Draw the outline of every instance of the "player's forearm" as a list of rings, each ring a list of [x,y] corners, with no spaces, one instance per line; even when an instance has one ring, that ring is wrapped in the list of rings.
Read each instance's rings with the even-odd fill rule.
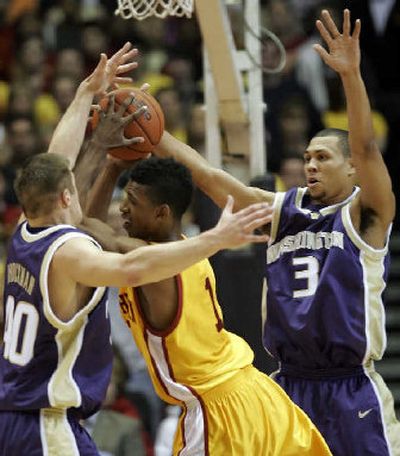
[[[65,156],[69,159],[71,170],[75,165],[76,160],[83,142],[88,117],[93,98],[93,92],[88,90],[84,81],[79,87],[74,99],[62,117],[55,130],[49,146],[48,152],[54,153]]]
[[[105,159],[102,163],[102,168],[97,168],[96,171],[97,177],[92,187],[88,193],[88,195],[85,206],[85,213],[90,217],[95,217],[105,222],[107,221],[109,208],[112,198],[113,192],[121,172],[120,168],[112,163],[108,163],[104,166]],[[104,157],[106,156],[106,152],[104,150]]]
[[[197,185],[207,184],[210,178],[210,172],[212,169],[211,165],[193,148],[175,138],[169,133],[165,131],[160,142],[155,149],[155,154],[160,157],[165,158],[170,157],[183,164],[190,169],[194,180]]]
[[[226,194],[221,198],[218,197],[222,187],[216,174],[216,170],[195,150],[186,144],[176,139],[169,133],[165,131],[160,142],[156,147],[155,154],[160,157],[165,158],[170,157],[183,164],[191,171],[192,177],[195,185],[211,197],[218,206],[223,207],[226,201]]]
[[[128,274],[128,285],[135,286],[140,286],[149,283],[157,282],[176,275],[194,264],[213,255],[224,247],[220,239],[212,229],[196,237],[184,240],[142,247],[130,253],[125,255],[125,264],[126,270],[131,269],[132,275]]]
[[[230,195],[234,196],[235,202],[235,210],[241,209],[253,203],[264,201],[272,201],[274,197],[272,193],[254,189],[245,185],[237,179],[221,169],[217,169],[213,167],[197,152],[192,148],[178,140],[165,131],[159,144],[156,148],[156,155],[163,157],[171,157],[183,164],[191,171],[192,177],[196,185],[200,189],[213,200],[215,204],[221,208],[225,205],[227,196]]]
[[[376,151],[377,149],[373,127],[371,109],[366,89],[359,70],[355,70],[341,76],[346,98],[349,127],[349,138],[352,155],[355,156],[367,154],[372,151]]]

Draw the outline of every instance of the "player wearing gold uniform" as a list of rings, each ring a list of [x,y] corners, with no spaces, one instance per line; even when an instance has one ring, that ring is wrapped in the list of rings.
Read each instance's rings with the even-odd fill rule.
[[[217,300],[214,273],[208,260],[203,260],[170,279],[136,288],[127,287],[120,290],[120,306],[122,314],[146,362],[157,393],[165,402],[181,405],[182,411],[174,443],[174,455],[251,456],[284,455],[308,455],[323,456],[331,454],[321,435],[306,415],[295,405],[275,382],[252,366],[253,352],[243,339],[224,329],[221,310]],[[126,189],[126,197],[120,206],[125,228],[131,238],[138,238],[148,242],[163,242],[181,239],[181,217],[189,206],[192,194],[192,182],[188,169],[171,159],[153,158],[143,160],[132,170]],[[109,180],[117,181],[118,162],[112,161],[99,178],[98,188],[111,188]],[[125,248],[133,248],[139,239],[126,239]],[[100,196],[104,201],[104,191]]]
[[[253,352],[243,339],[224,329],[221,310],[216,298],[214,273],[208,260],[203,260],[175,277],[178,294],[178,307],[175,317],[168,328],[161,331],[154,329],[148,324],[141,308],[141,289],[126,288],[120,289],[120,306],[123,317],[130,328],[137,344],[145,359],[156,391],[163,400],[171,404],[179,404],[183,408],[174,444],[174,455],[255,455],[326,455],[330,453],[320,434],[305,414],[295,405],[275,382],[252,366]]]

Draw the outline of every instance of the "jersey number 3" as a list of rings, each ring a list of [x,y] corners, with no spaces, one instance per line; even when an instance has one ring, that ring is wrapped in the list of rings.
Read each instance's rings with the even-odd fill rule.
[[[310,296],[314,294],[317,288],[318,283],[319,269],[319,265],[318,261],[315,257],[311,256],[307,256],[305,257],[299,257],[293,258],[293,265],[296,269],[294,275],[295,279],[300,279],[305,280],[307,285],[305,288],[299,289],[293,291],[293,298],[300,298]],[[297,268],[299,266],[303,269]]]
[[[6,304],[4,336],[4,358],[17,365],[23,366],[29,363],[33,356],[34,344],[36,338],[39,319],[39,315],[37,310],[32,304],[22,301],[18,302],[15,306],[15,300],[12,296],[8,296]]]

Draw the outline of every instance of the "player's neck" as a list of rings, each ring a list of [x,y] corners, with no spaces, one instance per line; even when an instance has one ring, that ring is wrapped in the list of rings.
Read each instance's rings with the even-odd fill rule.
[[[310,194],[310,200],[313,205],[320,206],[331,206],[342,203],[346,200],[353,194],[354,188],[350,188],[348,189],[344,189],[338,193],[334,195],[327,195],[325,194],[318,197],[313,198]]]
[[[72,224],[71,217],[67,214],[58,212],[43,216],[35,217],[31,217],[27,218],[28,223],[32,228],[41,227],[45,227],[63,224]]]
[[[156,235],[152,236],[152,239],[148,239],[152,242],[159,242],[157,243],[166,242],[171,242],[183,239],[182,234],[182,228],[181,224],[175,224],[172,229],[169,229],[163,232],[160,232]]]

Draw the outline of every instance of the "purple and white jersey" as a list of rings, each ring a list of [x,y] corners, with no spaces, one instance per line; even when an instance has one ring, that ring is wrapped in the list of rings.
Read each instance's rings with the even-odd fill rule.
[[[56,408],[78,408],[77,412],[84,417],[91,415],[98,409],[104,397],[110,378],[112,366],[112,350],[110,342],[110,328],[107,310],[107,289],[103,287],[94,289],[86,305],[67,323],[61,320],[53,313],[49,296],[48,277],[50,264],[57,249],[67,241],[73,238],[87,238],[97,245],[93,239],[74,227],[67,225],[59,225],[41,229],[31,229],[25,221],[17,229],[11,240],[6,264],[4,297],[5,321],[4,343],[0,353],[0,410],[31,410],[51,407]]]
[[[348,199],[338,204],[326,207],[312,205],[306,188],[294,188],[285,193],[277,193],[274,204],[275,212],[271,227],[271,238],[267,251],[266,274],[266,287],[263,305],[263,340],[265,348],[282,363],[310,369],[317,369],[360,366],[371,359],[381,359],[386,346],[385,317],[382,296],[388,269],[388,248],[374,249],[364,242],[353,227],[350,216],[350,204],[359,189],[355,189]]]

